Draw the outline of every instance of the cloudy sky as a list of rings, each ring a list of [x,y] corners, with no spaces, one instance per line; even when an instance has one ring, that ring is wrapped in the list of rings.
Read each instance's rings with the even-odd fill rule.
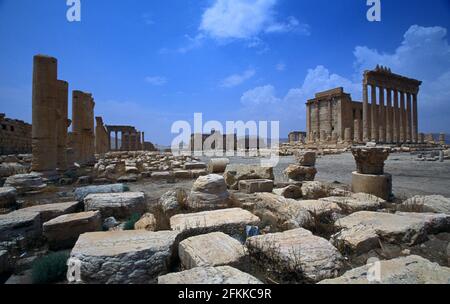
[[[357,100],[361,100],[362,72],[381,64],[390,67],[394,72],[424,81],[419,97],[420,111],[420,129],[424,132],[450,132],[450,51],[448,31],[450,27],[450,2],[446,0],[421,1],[417,0],[382,0],[382,21],[373,23],[368,22],[366,0],[171,0],[159,1],[130,0],[126,1],[81,0],[81,22],[69,23],[66,18],[66,0],[0,0],[0,110],[10,117],[31,121],[31,98],[32,56],[39,53],[55,56],[59,61],[59,78],[69,81],[70,89],[92,92],[96,102],[96,115],[103,116],[106,124],[130,124],[146,132],[146,139],[158,144],[169,144],[175,135],[171,134],[171,125],[178,120],[192,121],[195,112],[202,112],[205,120],[280,120],[281,137],[287,137],[288,131],[305,129],[305,103],[315,92],[341,86]]]

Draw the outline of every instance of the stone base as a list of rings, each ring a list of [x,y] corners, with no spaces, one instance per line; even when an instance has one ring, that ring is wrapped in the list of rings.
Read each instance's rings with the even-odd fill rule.
[[[353,171],[352,176],[352,192],[357,193],[365,193],[374,195],[380,198],[385,200],[389,200],[391,196],[392,192],[392,176],[389,174],[377,175],[361,174]]]

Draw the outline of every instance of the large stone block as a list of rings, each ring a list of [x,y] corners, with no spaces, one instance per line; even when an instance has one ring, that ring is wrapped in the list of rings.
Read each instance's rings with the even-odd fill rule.
[[[355,193],[348,196],[341,197],[337,196],[328,197],[319,199],[321,201],[325,201],[335,203],[346,213],[348,214],[360,211],[376,211],[382,208],[386,201],[373,195],[364,193]]]
[[[188,201],[188,208],[195,210],[211,210],[215,209],[226,208],[229,204],[229,193],[223,176],[214,174],[199,177],[193,185]]]
[[[187,284],[241,284],[245,285],[250,284],[263,284],[258,279],[248,274],[234,268],[227,266],[221,266],[219,267],[198,267],[186,271],[164,275],[158,278],[158,284],[170,284],[174,285]]]
[[[93,232],[102,230],[102,221],[100,211],[90,211],[88,212],[76,213],[63,215],[53,219],[43,224],[43,233],[52,249],[59,249],[72,248],[81,234],[88,232]]]
[[[270,234],[248,238],[246,242],[250,256],[254,257],[259,263],[265,267],[272,266],[271,270],[277,276],[284,280],[314,283],[329,278],[333,278],[339,275],[340,270],[343,268],[343,258],[336,248],[329,242],[322,238],[313,235],[310,231],[301,228],[279,233]]]
[[[13,187],[17,190],[18,194],[35,194],[40,193],[48,186],[44,182],[41,174],[35,173],[31,173],[29,174],[20,174],[11,176],[6,179],[4,186],[7,187]]]
[[[442,213],[450,214],[450,199],[439,195],[432,195],[430,196],[415,196],[403,202],[397,209],[404,211],[421,212]]]
[[[38,205],[17,210],[18,213],[23,212],[25,213],[34,212],[39,214],[41,218],[41,222],[44,223],[50,220],[60,216],[64,214],[74,213],[78,210],[80,206],[80,202],[68,202],[64,203],[58,203],[52,204]]]
[[[227,209],[187,214],[182,214],[176,215],[170,218],[170,225],[172,230],[182,232],[186,237],[218,231],[231,235],[243,233],[247,225],[259,225],[259,218],[248,211],[238,208],[233,208],[231,209]]]
[[[213,174],[224,173],[226,169],[227,166],[229,165],[230,161],[228,158],[218,158],[214,159],[211,159],[209,163],[208,164],[208,172]]]
[[[0,215],[0,242],[7,241],[12,241],[20,239],[24,239],[27,241],[31,241],[39,237],[42,231],[40,217],[39,213],[33,212],[21,212],[15,211],[5,215]]]
[[[189,269],[197,267],[218,266],[222,266],[226,265],[238,267],[242,265],[247,254],[245,246],[235,239],[221,232],[215,232],[207,234],[191,237],[183,241],[179,244],[178,251],[181,262],[184,269]]]
[[[141,230],[135,231],[95,232],[82,234],[78,240],[71,253],[72,262],[80,261],[81,267],[80,272],[82,282],[86,283],[109,284],[143,284],[156,283],[158,276],[165,274],[169,271],[173,256],[174,246],[177,232],[170,231],[150,232]]]
[[[311,151],[298,151],[294,153],[294,155],[298,164],[301,166],[314,167],[316,163],[316,153]]]
[[[112,185],[107,185],[89,186],[76,188],[74,191],[75,197],[78,201],[83,201],[85,197],[89,195],[90,194],[111,193],[120,193],[125,192],[129,189],[123,184],[110,184]]]
[[[436,263],[433,263],[419,256],[411,255],[412,256],[402,257],[390,260],[373,262],[358,268],[353,269],[347,272],[343,276],[333,279],[328,279],[320,282],[320,284],[408,284],[448,284],[450,281],[450,268],[441,266]],[[372,276],[367,275],[372,271]]]
[[[288,166],[288,167],[284,172],[284,173],[290,180],[295,181],[314,181],[317,171],[314,167],[310,167],[295,165],[293,164]]]
[[[16,189],[12,187],[0,187],[0,209],[5,209],[14,207],[16,205],[16,201],[17,193]]]
[[[273,167],[264,167],[255,165],[235,164],[227,166],[224,174],[225,180],[229,188],[234,190],[238,190],[239,185],[239,181],[243,180],[260,179],[267,179],[274,180]]]
[[[185,163],[184,165],[184,169],[187,170],[206,169],[207,167],[207,165],[205,163],[201,162],[197,162],[193,163]]]
[[[239,191],[249,194],[267,192],[271,193],[273,191],[274,185],[274,180],[258,179],[256,180],[243,180],[239,182]]]
[[[144,193],[140,192],[126,192],[122,193],[89,194],[84,200],[85,211],[95,211],[99,210],[101,213],[103,218],[107,218],[112,216],[119,219],[126,219],[134,214],[138,214],[140,215],[144,213],[146,208],[145,197]]]
[[[357,172],[352,172],[352,192],[357,193],[362,193],[371,194],[384,200],[390,200],[392,193],[392,176],[389,174],[377,175],[361,174]]]

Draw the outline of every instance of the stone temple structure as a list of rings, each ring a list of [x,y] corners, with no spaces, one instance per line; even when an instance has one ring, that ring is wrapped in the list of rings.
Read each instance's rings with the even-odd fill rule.
[[[95,136],[95,153],[98,154],[104,154],[106,153],[110,150],[109,143],[110,145],[109,134],[104,124],[103,119],[102,117],[95,117],[96,121]]]
[[[19,120],[11,119],[5,117],[7,116],[3,113],[0,113],[0,155],[16,154],[31,153],[31,134],[32,126],[29,124]]]
[[[365,71],[363,83],[363,102],[353,101],[350,94],[345,93],[343,88],[338,88],[316,94],[315,98],[308,101],[306,105],[307,109],[307,142],[333,142],[366,143],[372,141],[379,143],[395,144],[412,143],[419,143],[423,137],[418,134],[418,93],[422,82],[392,73],[390,69],[378,66],[375,70]]]
[[[145,133],[138,131],[135,127],[131,126],[115,126],[110,125],[106,126],[108,142],[108,147],[113,151],[140,151],[144,150],[145,137]],[[112,145],[111,138],[112,133],[114,133],[114,145]],[[119,145],[119,132],[121,137]]]

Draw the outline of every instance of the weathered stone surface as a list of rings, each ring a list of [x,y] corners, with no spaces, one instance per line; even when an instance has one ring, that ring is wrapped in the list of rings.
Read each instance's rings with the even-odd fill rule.
[[[230,161],[228,158],[217,158],[215,159],[211,159],[208,164],[208,172],[213,174],[224,173],[226,169],[227,166],[229,165]]]
[[[207,165],[205,163],[201,162],[196,162],[194,163],[185,163],[184,168],[186,170],[191,170],[202,169],[206,169],[207,167]]]
[[[65,203],[58,203],[52,204],[38,205],[22,209],[17,210],[16,212],[21,213],[21,212],[25,213],[34,212],[40,214],[41,222],[44,223],[50,220],[60,216],[64,214],[73,213],[77,211],[80,206],[80,202],[67,202]]]
[[[156,219],[154,215],[150,213],[146,213],[141,217],[139,221],[136,222],[134,226],[135,230],[140,230],[155,231],[157,227],[156,226]]]
[[[334,244],[338,247],[350,252],[354,251],[361,253],[378,247],[380,243],[376,241],[376,237],[380,240],[389,243],[414,245],[424,241],[428,233],[435,233],[443,231],[447,231],[450,227],[450,216],[442,214],[408,213],[402,213],[392,214],[376,212],[362,211],[350,215],[336,221],[335,225],[343,229],[332,237]]]
[[[192,175],[190,170],[177,170],[175,171],[174,172],[174,177],[180,179],[190,179]]]
[[[163,212],[168,216],[172,216],[179,212],[183,207],[183,206],[187,206],[187,201],[188,195],[185,189],[177,188],[177,189],[171,190],[162,195],[160,199],[159,198],[159,203],[162,208]]]
[[[112,185],[107,185],[91,186],[76,188],[74,191],[75,196],[78,201],[80,201],[84,200],[84,198],[90,194],[111,193],[120,193],[125,192],[129,189],[123,184],[110,184]]]
[[[13,162],[2,162],[4,163],[0,163],[0,178],[7,178],[7,177],[19,174],[23,174],[27,171],[27,167],[26,167],[19,163]]]
[[[274,180],[273,167],[265,167],[253,165],[237,164],[227,165],[224,175],[225,181],[229,188],[234,190],[238,190],[239,185],[239,181],[243,180],[260,179],[267,179]]]
[[[143,214],[146,209],[144,192],[125,192],[123,193],[90,194],[84,199],[85,211],[94,211],[99,210],[104,218],[113,216],[119,219],[125,219],[136,213],[139,214]]]
[[[33,212],[19,212],[15,211],[5,215],[0,215],[0,241],[11,241],[15,239],[22,238],[26,240],[31,240],[40,236],[42,231],[40,217],[39,213]]]
[[[13,207],[16,205],[16,201],[17,193],[16,189],[12,187],[0,187],[0,209]]]
[[[294,154],[295,157],[297,162],[300,166],[314,167],[316,163],[316,153],[311,151],[296,151]]]
[[[102,223],[100,211],[88,211],[90,212],[85,212],[62,215],[44,223],[43,226],[43,233],[52,249],[60,249],[71,248],[76,242],[79,236],[84,233],[89,232],[102,231]]]
[[[342,207],[343,212],[348,214],[360,211],[376,211],[382,208],[382,206],[386,201],[377,197],[373,195],[362,193],[356,193],[346,197],[341,197],[335,196],[318,199],[321,201],[326,201],[336,203],[341,209]]]
[[[115,284],[138,284],[155,283],[158,276],[162,275],[168,272],[172,258],[177,233],[172,231],[150,232],[141,230],[139,231],[123,231],[86,233],[81,235],[71,253],[71,258],[81,261],[81,280],[86,283]]]
[[[0,274],[2,274],[10,270],[12,265],[10,263],[10,258],[8,252],[5,250],[0,250]]]
[[[43,191],[47,186],[44,182],[41,174],[35,173],[28,174],[20,174],[11,176],[6,179],[4,186],[7,187],[13,187],[17,190],[18,194],[28,194],[39,193]]]
[[[299,165],[292,164],[288,166],[288,167],[284,172],[284,173],[290,180],[297,181],[314,181],[317,171],[314,167],[299,166]]]
[[[303,198],[306,199],[318,199],[329,196],[330,191],[330,187],[327,185],[321,182],[315,181],[311,181],[309,182],[304,182],[302,185],[302,190]]]
[[[221,232],[215,232],[207,234],[191,237],[183,241],[179,244],[178,251],[181,262],[184,269],[189,269],[197,267],[219,266],[223,266],[225,265],[239,267],[247,255],[246,248],[237,240]]]
[[[380,284],[449,284],[450,280],[450,268],[440,266],[436,263],[433,263],[419,256],[411,255],[412,256],[403,257],[379,262],[380,270],[378,279],[375,275],[370,282],[368,274],[371,268],[377,267],[374,262],[364,266],[350,270],[340,277],[321,281],[320,284],[369,284],[373,283]]]
[[[195,235],[219,231],[232,235],[242,233],[247,225],[258,225],[259,221],[259,218],[248,211],[238,208],[233,208],[231,209],[227,209],[201,212],[197,213],[176,215],[170,218],[170,223],[171,229],[177,231],[185,233],[187,235]]]
[[[280,277],[287,277],[292,274],[299,280],[307,282],[317,282],[327,278],[333,278],[339,275],[339,272],[343,266],[343,258],[336,248],[329,242],[322,238],[313,235],[310,231],[300,228],[280,233],[270,234],[248,238],[246,242],[250,255],[256,259],[265,266],[270,264]]]
[[[357,193],[365,193],[374,195],[385,200],[389,200],[392,194],[392,177],[390,174],[376,175],[365,174],[361,174],[357,172],[352,172],[352,192]]]
[[[298,199],[302,198],[303,195],[302,194],[301,186],[294,185],[290,185],[288,186],[283,188],[275,189],[272,191],[277,195],[282,196],[286,198],[293,199]]]
[[[403,202],[397,209],[404,211],[421,212],[442,213],[450,214],[450,199],[439,195],[432,195],[430,196],[415,196]]]
[[[260,217],[262,221],[267,221],[283,230],[304,227],[308,227],[312,222],[312,217],[309,211],[302,206],[300,202],[272,194],[268,193],[257,193],[257,201],[255,205],[254,213]]]
[[[195,210],[209,210],[222,208],[226,208],[228,205],[229,193],[223,176],[214,174],[199,177],[193,185],[188,201],[188,208]]]
[[[170,172],[154,172],[151,174],[151,178],[157,180],[169,180],[174,178],[174,175]]]
[[[380,175],[384,174],[384,163],[389,156],[390,150],[386,148],[368,147],[359,147],[351,150],[355,159],[357,167],[357,171],[359,174]]]
[[[258,193],[269,192],[269,193],[273,191],[274,184],[274,180],[259,179],[255,179],[257,180],[243,180],[239,182],[239,191],[249,194]]]
[[[173,273],[158,277],[158,284],[178,284],[176,285],[185,284],[262,284],[262,282],[250,275],[234,268],[227,266],[222,266],[218,267],[199,267],[177,273]]]

